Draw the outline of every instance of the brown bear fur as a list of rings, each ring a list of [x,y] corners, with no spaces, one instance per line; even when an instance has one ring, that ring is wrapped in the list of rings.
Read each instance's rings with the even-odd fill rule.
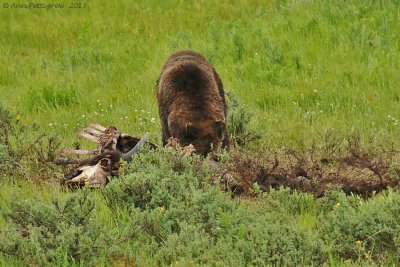
[[[180,51],[171,55],[163,67],[161,74],[157,83],[157,97],[162,129],[162,140],[165,147],[170,137],[177,138],[182,147],[192,144],[195,148],[197,153],[205,155],[221,146],[226,148],[229,144],[226,124],[227,110],[227,105],[225,99],[223,85],[219,76],[213,67],[201,54],[191,51]]]

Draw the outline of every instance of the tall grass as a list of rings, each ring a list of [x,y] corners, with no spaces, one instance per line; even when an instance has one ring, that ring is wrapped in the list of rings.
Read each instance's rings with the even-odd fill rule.
[[[233,91],[243,103],[251,107],[256,114],[254,121],[265,132],[264,141],[270,144],[294,143],[320,137],[327,129],[336,128],[348,133],[356,129],[367,138],[376,136],[398,144],[400,109],[400,94],[397,87],[399,62],[399,8],[395,1],[362,1],[344,2],[294,1],[236,2],[222,1],[217,5],[207,1],[201,4],[175,1],[161,1],[139,2],[120,1],[116,3],[91,2],[86,9],[43,10],[25,9],[3,9],[1,13],[1,88],[2,100],[23,114],[22,118],[46,126],[50,123],[57,126],[49,130],[64,134],[85,121],[81,116],[108,124],[118,124],[120,118],[128,117],[127,123],[120,123],[124,131],[134,131],[140,116],[135,110],[150,112],[151,117],[158,118],[154,90],[154,85],[163,63],[169,54],[180,49],[192,49],[204,53],[212,62],[222,77],[227,91]],[[157,140],[160,127],[158,122],[146,128]],[[96,105],[99,99],[104,106]],[[73,136],[66,136],[67,141]]]
[[[22,122],[62,138],[62,146],[71,147],[76,140],[75,129],[94,121],[107,125],[114,125],[123,131],[138,136],[150,131],[151,140],[160,144],[161,133],[155,94],[155,82],[167,57],[176,50],[189,49],[201,52],[211,61],[222,78],[226,91],[234,94],[244,108],[252,114],[250,124],[261,134],[251,149],[263,149],[280,146],[297,147],[321,139],[327,132],[336,131],[343,135],[360,134],[362,142],[371,146],[400,146],[400,52],[400,7],[397,1],[353,1],[331,0],[327,1],[277,0],[255,1],[132,1],[91,1],[82,9],[58,9],[8,9],[0,7],[0,99]],[[308,195],[286,196],[287,191],[279,191],[254,202],[232,201],[224,193],[197,189],[197,197],[209,198],[211,222],[209,237],[202,236],[195,219],[185,218],[182,233],[168,232],[153,208],[141,213],[118,206],[111,210],[100,193],[92,193],[97,203],[92,218],[106,229],[113,228],[119,234],[124,233],[124,228],[137,214],[144,226],[148,218],[167,238],[166,243],[179,248],[174,252],[154,241],[151,234],[140,235],[122,248],[127,258],[113,259],[117,263],[126,264],[131,259],[138,265],[174,264],[184,266],[215,263],[220,265],[237,263],[261,265],[267,261],[257,246],[262,245],[270,248],[274,241],[290,246],[305,245],[318,254],[323,256],[311,260],[294,254],[304,249],[283,250],[295,264],[397,264],[399,260],[395,251],[398,247],[397,234],[376,231],[374,222],[362,219],[370,207],[385,227],[394,226],[384,216],[398,223],[392,205],[399,199],[394,192],[366,202],[353,198],[344,201],[342,196],[328,197],[320,203]],[[32,183],[0,175],[0,209],[8,212],[15,194],[23,199],[32,198],[49,203],[52,197],[70,195],[52,184]],[[21,265],[20,258],[0,256],[0,265]],[[172,217],[189,209],[188,203],[174,203],[180,207],[166,212]],[[74,262],[65,251],[58,265],[84,265],[84,262]],[[275,216],[296,221],[293,230],[283,221],[284,229],[275,223]],[[233,250],[236,241],[240,243],[235,249],[241,253],[225,260],[223,254]],[[219,211],[215,207],[226,201],[232,212]],[[269,222],[263,230],[252,219],[262,218]],[[246,250],[246,230],[255,250]],[[386,233],[391,239],[392,249],[382,244]],[[347,203],[345,214],[337,210],[336,203]],[[0,226],[4,229],[10,222],[0,215]],[[379,205],[391,208],[388,214],[379,212]],[[344,235],[347,226],[347,222],[356,233]],[[204,256],[196,255],[195,247],[204,248]],[[330,244],[320,233],[332,233]],[[101,254],[99,262],[108,263],[110,259]],[[371,231],[357,232],[358,227],[366,227]],[[272,239],[262,240],[263,234],[270,234]],[[187,242],[188,250],[180,243]],[[370,258],[376,247],[379,251]],[[345,247],[354,255],[346,254]],[[275,263],[284,263],[280,257]],[[327,204],[328,211],[320,207]]]

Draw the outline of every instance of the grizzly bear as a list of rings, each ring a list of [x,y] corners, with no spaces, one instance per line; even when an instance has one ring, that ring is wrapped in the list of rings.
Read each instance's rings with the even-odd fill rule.
[[[162,129],[162,140],[165,147],[170,137],[178,139],[180,146],[184,147],[192,144],[198,154],[207,155],[209,152],[214,151],[220,147],[225,148],[229,145],[226,122],[227,114],[227,105],[225,99],[223,85],[219,76],[208,60],[199,53],[191,51],[180,51],[171,55],[163,66],[160,76],[157,82],[157,98]]]

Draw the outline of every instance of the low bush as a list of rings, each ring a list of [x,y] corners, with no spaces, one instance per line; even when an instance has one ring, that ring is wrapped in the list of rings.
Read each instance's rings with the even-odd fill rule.
[[[231,192],[221,191],[217,178],[223,169],[209,167],[208,160],[197,157],[184,157],[177,150],[160,148],[157,153],[148,149],[142,150],[127,167],[123,168],[121,177],[112,179],[107,186],[99,190],[71,192],[51,201],[14,199],[9,204],[10,208],[3,216],[9,224],[0,231],[0,252],[8,261],[34,265],[66,265],[77,264],[94,265],[105,264],[159,266],[267,266],[276,265],[283,266],[338,264],[396,265],[400,263],[399,255],[400,249],[399,212],[400,197],[397,192],[391,190],[366,200],[355,195],[346,196],[342,191],[328,190],[324,196],[318,199],[311,195],[284,188],[271,189],[263,193],[257,185],[253,185],[254,194],[251,198],[242,196],[234,198]]]
[[[34,124],[28,125],[20,121],[20,115],[12,112],[0,103],[0,174],[18,177],[23,177],[29,179],[35,180],[35,178],[45,179],[53,177],[58,169],[53,163],[61,143],[59,138],[55,135],[51,135],[41,130]]]
[[[62,262],[67,263],[75,262],[88,263],[95,262],[100,251],[104,251],[108,246],[110,239],[109,231],[100,225],[92,216],[92,212],[95,206],[93,199],[90,196],[89,191],[84,191],[70,194],[63,198],[54,198],[52,203],[48,203],[33,199],[27,199],[13,198],[10,204],[10,210],[3,215],[10,223],[8,227],[0,231],[0,251],[5,254],[16,258],[29,264],[43,266],[49,264],[56,264]]]
[[[381,195],[377,196],[373,199],[366,201],[355,195],[347,197],[341,192],[332,192],[320,200],[320,220],[319,231],[324,244],[324,253],[338,258],[361,262],[363,261],[373,264],[378,264],[384,262],[387,264],[396,265],[400,263],[400,222],[399,218],[400,212],[400,197],[398,193],[390,190]]]
[[[140,246],[148,249],[156,265],[166,265],[178,263],[225,266],[230,265],[242,265],[301,264],[305,262],[320,262],[321,258],[314,238],[302,233],[300,228],[290,222],[296,214],[273,208],[268,204],[279,201],[265,195],[265,204],[232,200],[230,193],[225,193],[216,185],[210,185],[210,181],[216,179],[212,170],[198,157],[189,158],[181,157],[178,152],[170,149],[161,149],[158,154],[145,150],[126,170],[127,174],[119,179],[114,179],[103,191],[106,199],[112,209],[123,206],[132,215],[131,228],[139,227],[137,242],[141,241]],[[281,208],[298,200],[300,196],[294,197],[289,194],[289,190],[282,189],[287,195],[287,201],[281,202]],[[279,199],[279,191],[273,191]],[[136,259],[141,256],[137,252]]]
[[[261,138],[261,131],[253,125],[251,125],[251,119],[253,115],[249,108],[244,105],[240,103],[238,99],[233,92],[229,92],[225,95],[227,96],[228,110],[228,130],[232,144],[232,145],[237,146],[243,146],[247,145],[251,142],[257,140]]]

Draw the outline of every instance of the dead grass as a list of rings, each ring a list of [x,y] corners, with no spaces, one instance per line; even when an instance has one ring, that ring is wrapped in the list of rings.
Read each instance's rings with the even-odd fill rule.
[[[314,147],[297,151],[289,149],[282,149],[269,155],[259,153],[241,153],[236,151],[232,152],[226,166],[222,181],[224,185],[229,187],[237,195],[254,195],[253,184],[257,183],[262,191],[267,191],[271,188],[277,188],[283,186],[312,194],[317,197],[323,196],[326,190],[332,188],[343,190],[347,194],[357,194],[367,197],[391,187],[399,186],[400,176],[400,152],[393,149],[382,151],[378,153],[367,152],[362,149],[358,143],[351,139],[346,139],[346,145],[339,148],[333,153],[327,153],[326,146]]]

